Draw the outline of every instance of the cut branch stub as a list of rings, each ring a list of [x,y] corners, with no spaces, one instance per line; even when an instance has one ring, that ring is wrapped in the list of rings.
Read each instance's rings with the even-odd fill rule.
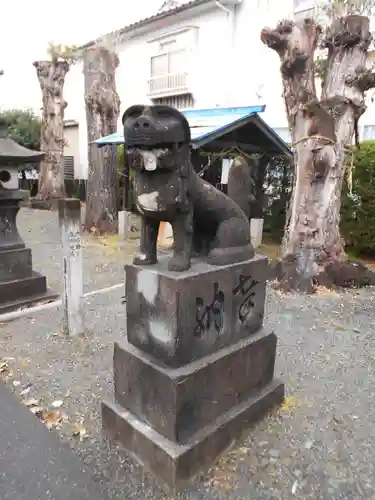
[[[356,15],[349,15],[351,16],[342,17],[333,21],[331,25],[327,30],[325,38],[322,45],[330,49],[334,47],[351,47],[361,45],[364,50],[367,50],[371,42],[372,38],[370,31],[370,22],[368,17]]]
[[[266,28],[261,31],[261,41],[270,48],[274,50],[282,57],[286,51],[287,45],[287,37],[281,34],[276,30]]]
[[[34,61],[33,64],[37,71],[37,74],[40,84],[42,80],[53,76],[53,80],[64,78],[65,79],[66,74],[69,70],[70,66],[68,62],[62,60],[57,62],[47,61]]]
[[[281,21],[274,30],[267,28],[262,31],[261,36],[263,43],[277,52],[281,61],[281,71],[283,79],[283,93],[286,106],[289,123],[292,133],[294,142],[301,139],[301,137],[306,135],[306,131],[297,132],[296,122],[298,114],[303,119],[303,108],[306,103],[316,101],[315,77],[314,72],[314,55],[321,29],[313,20],[306,20],[301,23],[295,23],[291,21]]]
[[[305,53],[296,47],[291,50],[290,57],[284,60],[281,65],[281,73],[287,77],[291,77],[300,74],[302,74],[305,70],[309,55]]]
[[[375,87],[375,73],[365,68],[357,68],[356,74],[347,76],[345,81],[347,85],[357,87],[361,92],[365,92]]]

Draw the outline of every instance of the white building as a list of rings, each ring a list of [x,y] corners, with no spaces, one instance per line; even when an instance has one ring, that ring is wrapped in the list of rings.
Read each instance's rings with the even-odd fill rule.
[[[263,27],[276,25],[278,20],[300,15],[314,7],[314,0],[194,0],[176,6],[175,2],[167,0],[163,9],[156,14],[120,30],[122,42],[118,49],[120,61],[116,76],[117,89],[121,100],[121,115],[128,106],[137,103],[167,103],[179,108],[193,107],[200,108],[246,106],[265,104],[266,110],[263,117],[285,141],[289,137],[283,100],[278,55],[261,43],[260,34]],[[67,75],[65,87],[65,98],[68,103],[65,119],[75,120],[80,125],[75,129],[78,136],[79,152],[75,153],[75,176],[87,178],[87,143],[82,64],[76,64]],[[370,102],[370,108],[362,119],[360,134],[362,138],[375,137],[375,109]]]

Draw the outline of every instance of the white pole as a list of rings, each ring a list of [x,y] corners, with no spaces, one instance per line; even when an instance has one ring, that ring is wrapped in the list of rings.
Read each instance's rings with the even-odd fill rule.
[[[118,231],[120,239],[120,240],[124,241],[128,239],[131,227],[131,212],[129,211],[119,211],[118,214]]]
[[[83,310],[83,264],[81,234],[81,204],[79,199],[59,199],[59,219],[61,235],[62,251],[63,279],[63,295],[62,299],[63,307],[63,329],[64,333],[73,336],[84,333]]]

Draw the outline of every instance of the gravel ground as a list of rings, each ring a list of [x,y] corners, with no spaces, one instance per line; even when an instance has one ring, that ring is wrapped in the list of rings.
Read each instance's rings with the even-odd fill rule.
[[[265,324],[280,336],[276,371],[286,382],[287,396],[284,405],[252,429],[245,439],[181,495],[182,500],[247,499],[257,500],[312,499],[375,499],[375,432],[375,397],[375,341],[373,335],[375,314],[373,289],[338,294],[322,292],[312,297],[288,295],[282,296],[269,289]],[[110,499],[166,499],[151,477],[122,453],[110,448],[101,435],[100,401],[112,395],[112,356],[113,342],[125,334],[125,307],[121,303],[122,289],[108,293],[86,299],[85,306],[87,333],[86,338],[69,339],[59,334],[61,310],[47,310],[31,317],[0,325],[0,358],[14,358],[7,361],[10,373],[5,373],[8,384],[23,399],[35,399],[34,404],[56,411],[53,404],[62,406],[57,410],[65,415],[64,423],[54,431],[71,446],[108,488]],[[41,213],[39,225],[32,226],[34,257],[37,266],[57,283],[58,264],[51,265],[53,255],[58,256],[58,247],[53,241],[53,224],[50,214]],[[123,262],[131,251],[110,254],[101,246],[89,246],[85,256],[88,288],[98,284],[95,268],[105,262],[109,269],[100,279],[101,286],[119,282]],[[23,219],[23,236],[29,241],[26,226]],[[36,226],[44,231],[38,239]]]

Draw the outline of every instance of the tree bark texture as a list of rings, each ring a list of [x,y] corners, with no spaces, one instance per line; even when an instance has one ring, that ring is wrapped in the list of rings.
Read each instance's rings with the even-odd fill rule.
[[[103,47],[98,46],[86,51],[84,57],[85,97],[88,134],[88,151],[89,167],[87,189],[87,199],[85,223],[85,230],[100,234],[107,233],[113,233],[117,231],[118,215],[119,187],[117,169],[117,163],[113,157],[110,147],[99,148],[91,142],[99,138],[116,132],[120,106],[120,101],[116,89],[115,73],[119,63],[117,54]]]
[[[64,164],[63,160],[64,144],[64,111],[67,105],[66,101],[63,98],[63,91],[66,75],[69,70],[69,63],[65,61],[36,61],[33,64],[36,69],[38,78],[42,93],[43,108],[42,112],[41,135],[41,150],[46,154],[40,166],[38,185],[38,193],[37,198],[44,201],[61,198],[65,195],[64,182]]]
[[[295,149],[295,176],[289,218],[283,244],[283,269],[282,284],[284,288],[312,291],[316,283],[335,284],[336,269],[341,268],[345,262],[344,244],[340,236],[339,228],[342,186],[346,168],[345,162],[347,150],[351,146],[358,120],[365,110],[364,92],[372,86],[374,80],[365,67],[367,52],[371,39],[368,17],[350,15],[333,21],[325,34],[323,44],[328,50],[328,68],[323,82],[321,100],[318,99],[315,86],[314,55],[322,30],[310,19],[297,24],[291,21],[280,22],[275,30],[263,29],[261,36],[262,42],[277,52],[280,58],[284,97],[289,124]]]

